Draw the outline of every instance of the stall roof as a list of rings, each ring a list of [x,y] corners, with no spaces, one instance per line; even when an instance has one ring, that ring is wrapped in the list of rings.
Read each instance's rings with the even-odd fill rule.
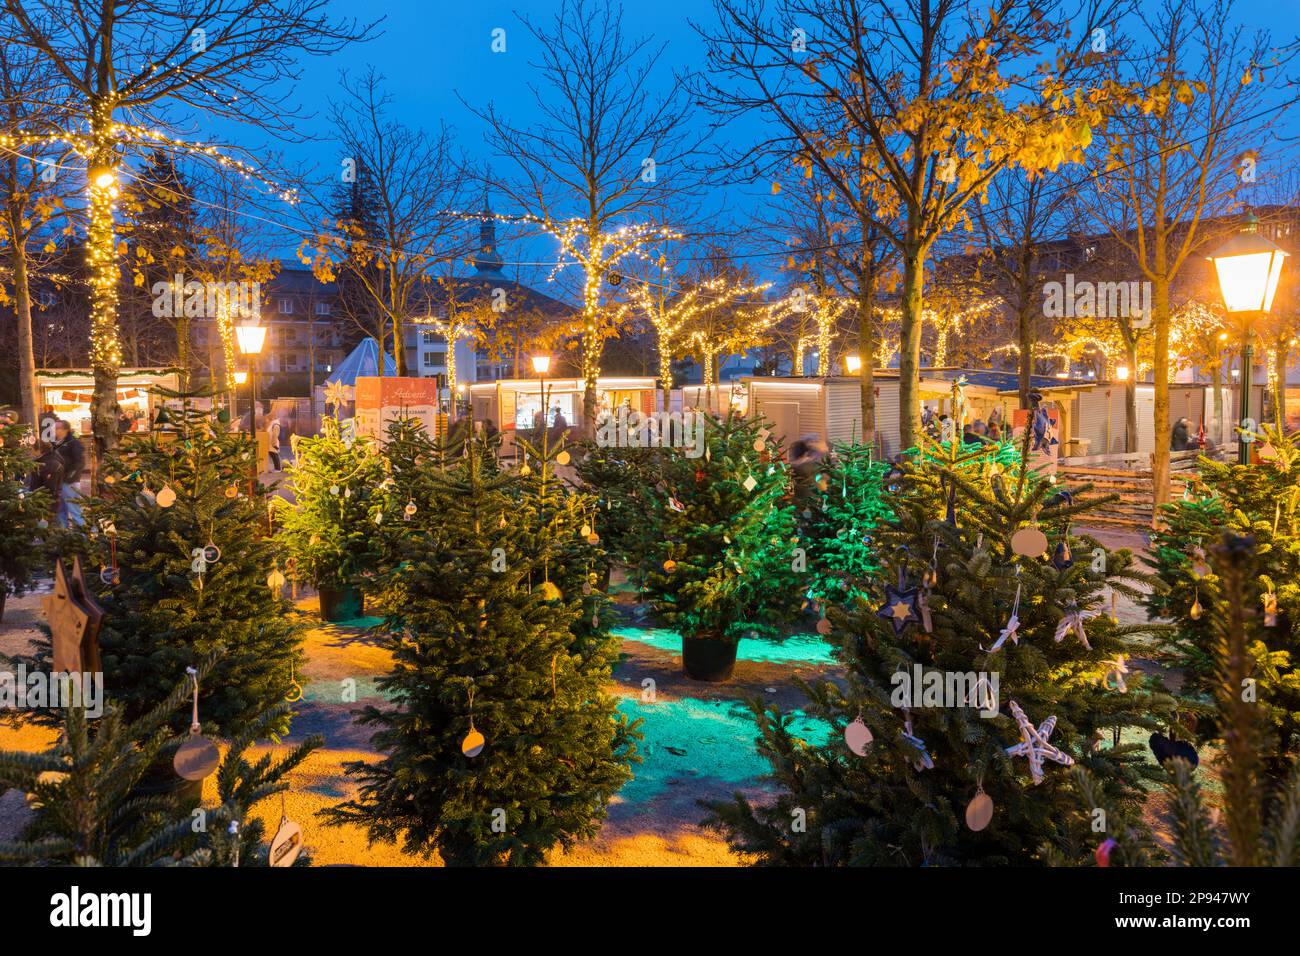
[[[657,380],[653,377],[619,376],[600,376],[597,381],[597,388],[621,390],[652,389],[657,388]],[[498,387],[519,390],[536,390],[539,386],[540,378],[534,377],[523,379],[501,379],[469,383],[468,387],[470,391],[494,390]],[[549,390],[554,389],[582,389],[583,379],[571,377],[556,378],[546,377],[545,382]]]
[[[1019,387],[1018,373],[1011,371],[946,368],[920,368],[919,373],[921,382],[950,382],[964,375],[967,384],[975,387],[992,389],[1000,393],[1017,391]],[[1035,375],[1030,378],[1031,388],[1038,390],[1074,389],[1104,384],[1094,379],[1062,379],[1052,376]],[[745,382],[801,382],[810,383],[837,382],[859,382],[858,375],[835,375],[826,377],[808,376],[748,376],[740,379]],[[898,378],[898,369],[875,369],[874,376],[878,379],[893,380]]]
[[[338,382],[350,387],[354,387],[358,376],[372,377],[379,374],[379,347],[374,337],[367,337],[361,341],[324,381],[326,385]],[[396,376],[396,368],[392,357],[384,354],[384,376]]]

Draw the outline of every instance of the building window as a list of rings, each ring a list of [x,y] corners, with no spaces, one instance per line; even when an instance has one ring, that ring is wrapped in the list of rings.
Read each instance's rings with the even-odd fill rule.
[[[281,297],[278,301],[278,310],[280,314],[294,314],[293,299]]]
[[[327,316],[332,314],[332,305],[328,302],[315,302],[315,314],[318,315]]]
[[[438,358],[435,354],[426,352],[423,356],[423,367],[428,368],[433,368],[438,367]]]
[[[423,344],[427,346],[436,344],[438,337],[438,333],[431,331],[423,331],[422,336]]]
[[[299,356],[295,353],[287,353],[281,357],[281,365],[283,371],[297,371]]]

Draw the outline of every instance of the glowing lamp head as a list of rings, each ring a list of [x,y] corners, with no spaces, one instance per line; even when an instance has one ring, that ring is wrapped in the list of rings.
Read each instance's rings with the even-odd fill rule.
[[[246,355],[257,355],[261,353],[264,345],[267,331],[265,327],[249,323],[245,323],[235,327],[236,334],[239,351]]]
[[[1226,309],[1229,313],[1248,312],[1268,312],[1271,307],[1284,261],[1288,254],[1269,239],[1258,232],[1258,219],[1250,214],[1239,232],[1226,241],[1208,257],[1214,265]]]
[[[534,372],[539,375],[544,375],[549,371],[551,360],[550,355],[534,355],[531,360]]]
[[[233,379],[236,385],[242,386],[248,381],[248,372],[246,371],[240,370],[233,373]]]
[[[861,368],[861,359],[859,355],[855,354],[849,354],[845,356],[845,366],[848,374],[853,374],[859,372]]]
[[[114,186],[116,182],[116,177],[114,173],[111,169],[103,168],[91,169],[90,178],[93,184],[98,188],[106,190]]]
[[[1119,366],[1116,370],[1116,377],[1118,381],[1127,381],[1129,377],[1130,371],[1127,366]]]

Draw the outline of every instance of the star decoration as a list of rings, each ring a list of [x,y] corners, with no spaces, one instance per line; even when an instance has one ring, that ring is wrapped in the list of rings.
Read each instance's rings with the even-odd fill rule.
[[[1028,759],[1032,779],[1035,785],[1041,784],[1044,778],[1043,771],[1043,762],[1045,758],[1066,766],[1074,765],[1073,759],[1058,748],[1048,742],[1056,724],[1056,716],[1050,716],[1037,728],[1031,723],[1016,701],[1010,701],[1009,708],[1018,725],[1021,736],[1021,742],[1005,749],[1006,754],[1011,757],[1024,756]]]
[[[325,404],[334,406],[336,417],[340,412],[343,406],[351,402],[353,398],[353,389],[341,381],[337,380],[326,385],[324,390],[325,396]]]
[[[1061,642],[1065,636],[1072,633],[1079,638],[1085,649],[1091,650],[1084,626],[1084,621],[1096,616],[1095,612],[1083,610],[1072,604],[1060,620],[1055,631],[1054,638],[1057,643]]]
[[[901,634],[909,623],[920,622],[922,618],[918,604],[919,600],[919,589],[914,587],[910,588],[899,586],[885,585],[885,604],[876,611],[877,616],[889,621],[892,625],[896,636]]]
[[[67,575],[62,559],[56,560],[52,595],[43,601],[52,636],[53,672],[92,673],[100,670],[97,638],[104,614],[86,586],[84,573],[79,557],[75,557],[71,576]]]

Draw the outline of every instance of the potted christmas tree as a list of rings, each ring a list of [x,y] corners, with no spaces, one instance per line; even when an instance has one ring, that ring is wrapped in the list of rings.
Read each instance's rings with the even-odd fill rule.
[[[377,443],[370,438],[355,436],[352,421],[342,422],[335,416],[325,416],[319,436],[293,438],[294,461],[287,469],[293,502],[281,508],[281,534],[295,563],[294,571],[309,580],[318,590],[321,619],[332,622],[356,619],[363,615],[364,595],[361,587],[371,552],[370,536],[375,529],[377,516],[382,522],[380,485],[385,479],[385,468]]]
[[[799,560],[790,474],[761,420],[743,417],[732,410],[721,420],[704,414],[699,420],[705,429],[704,455],[688,458],[683,448],[663,451],[659,483],[648,491],[647,533],[641,570],[644,590],[658,615],[682,633],[684,669],[687,676],[704,681],[726,681],[733,673],[739,640],[746,635],[771,635],[799,609],[802,579],[796,570]]]
[[[607,689],[618,643],[589,618],[592,597],[573,576],[591,557],[568,549],[590,547],[580,536],[583,504],[565,505],[567,494],[552,477],[545,491],[526,484],[519,472],[498,472],[485,442],[474,437],[465,444],[465,454],[449,460],[424,458],[422,481],[405,474],[412,515],[437,515],[422,533],[403,536],[403,559],[382,571],[385,590],[393,595],[383,628],[395,664],[378,685],[392,706],[364,708],[358,721],[377,728],[372,741],[384,755],[376,761],[350,763],[346,770],[361,783],[357,797],[323,812],[330,824],[362,824],[373,841],[401,842],[406,853],[439,854],[446,865],[535,865],[553,845],[569,846],[596,833],[610,799],[629,777],[637,729],[620,716]]]

